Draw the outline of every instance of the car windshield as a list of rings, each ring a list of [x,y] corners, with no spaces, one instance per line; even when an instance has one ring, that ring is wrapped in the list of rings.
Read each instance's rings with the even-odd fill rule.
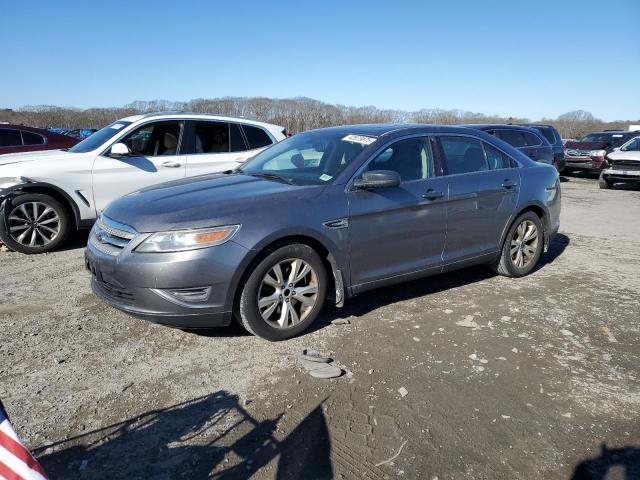
[[[131,122],[125,121],[117,121],[99,130],[69,149],[68,152],[79,153],[84,153],[95,150],[118,133],[125,127],[131,124]]]
[[[624,142],[625,138],[623,134],[603,133],[591,133],[582,138],[581,142],[606,142],[610,144],[614,147],[616,147],[620,145]]]
[[[624,144],[620,149],[622,151],[640,151],[640,137],[636,137]]]
[[[236,170],[248,175],[259,176],[298,185],[320,185],[332,183],[339,174],[369,145],[376,141],[376,136],[351,134],[322,131],[314,131],[296,135],[277,144],[257,155]]]

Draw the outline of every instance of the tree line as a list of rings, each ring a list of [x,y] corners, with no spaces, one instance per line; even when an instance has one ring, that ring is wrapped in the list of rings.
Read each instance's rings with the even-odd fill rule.
[[[132,115],[160,111],[185,111],[251,118],[285,126],[292,134],[311,129],[347,124],[368,123],[420,123],[443,124],[484,123],[529,123],[527,118],[501,117],[460,110],[426,109],[411,111],[380,109],[373,106],[359,107],[329,104],[314,99],[303,97],[287,99],[275,99],[263,97],[223,97],[211,99],[196,99],[185,102],[177,102],[164,100],[138,101],[120,107],[79,109],[48,105],[28,106],[16,110],[8,109],[0,110],[0,121],[44,128],[54,127],[67,128],[100,128],[120,118]],[[608,129],[627,129],[628,125],[639,121],[626,121],[604,122],[588,112],[577,110],[561,115],[555,119],[543,118],[540,122],[554,125],[564,138],[578,138],[587,132]]]

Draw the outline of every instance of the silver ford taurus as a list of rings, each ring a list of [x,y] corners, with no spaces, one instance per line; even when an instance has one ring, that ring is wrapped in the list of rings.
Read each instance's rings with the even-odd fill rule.
[[[107,303],[133,315],[178,328],[203,328],[228,325],[234,317],[250,332],[270,340],[282,340],[303,332],[319,315],[325,300],[340,305],[348,298],[374,288],[478,264],[490,264],[499,274],[518,278],[532,272],[559,226],[561,195],[557,171],[551,166],[534,162],[514,148],[489,134],[470,128],[421,125],[353,125],[311,131],[294,136],[265,150],[234,171],[175,181],[135,192],[112,202],[92,229],[86,253],[86,265],[92,272],[92,290]]]

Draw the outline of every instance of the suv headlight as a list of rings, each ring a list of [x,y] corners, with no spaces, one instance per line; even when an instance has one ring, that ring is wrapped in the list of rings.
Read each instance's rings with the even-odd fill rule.
[[[589,156],[602,157],[603,157],[607,154],[606,150],[592,150],[590,151],[589,152]]]
[[[240,228],[240,225],[231,225],[212,228],[172,231],[154,233],[141,243],[135,250],[138,252],[148,253],[175,252],[199,249],[220,245],[231,239],[237,232]]]
[[[25,180],[21,177],[0,177],[0,190],[6,189],[7,188],[25,183],[26,183]]]

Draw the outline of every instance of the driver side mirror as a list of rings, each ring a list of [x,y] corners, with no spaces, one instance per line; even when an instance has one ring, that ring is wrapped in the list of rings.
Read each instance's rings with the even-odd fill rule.
[[[108,154],[112,157],[117,157],[128,156],[132,153],[131,152],[129,148],[126,144],[122,143],[116,143],[111,147],[110,154]]]
[[[356,179],[353,184],[354,187],[360,189],[374,189],[381,188],[396,187],[400,185],[401,181],[400,175],[397,172],[389,170],[371,170],[373,171],[364,172],[361,178]]]

